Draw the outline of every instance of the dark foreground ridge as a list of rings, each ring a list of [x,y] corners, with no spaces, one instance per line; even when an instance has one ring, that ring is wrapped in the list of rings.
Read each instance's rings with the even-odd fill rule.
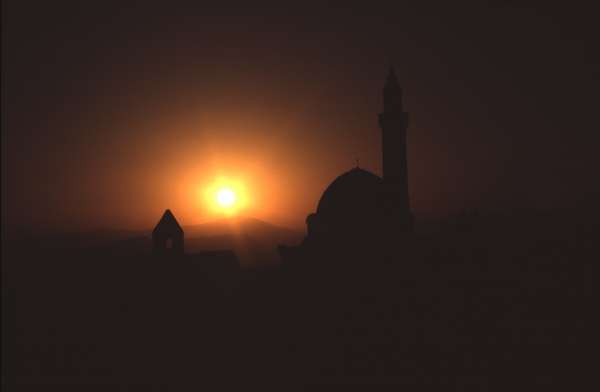
[[[589,341],[584,329],[590,311],[591,269],[598,227],[581,215],[532,213],[509,216],[463,216],[419,226],[398,252],[384,260],[362,255],[313,260],[301,267],[288,265],[254,270],[242,269],[225,255],[214,254],[207,259],[220,263],[198,262],[193,256],[159,257],[124,248],[90,252],[36,239],[5,239],[3,249],[3,349],[10,361],[3,361],[5,382],[18,384],[20,390],[43,386],[44,390],[103,390],[135,385],[153,386],[154,390],[187,390],[200,387],[245,388],[268,384],[288,389],[313,384],[396,384],[412,390],[553,390],[580,389],[586,382],[587,367],[583,352]]]

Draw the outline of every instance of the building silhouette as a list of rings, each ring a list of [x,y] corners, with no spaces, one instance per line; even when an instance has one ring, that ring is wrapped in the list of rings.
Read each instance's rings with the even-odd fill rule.
[[[184,232],[171,211],[167,209],[152,232],[153,253],[156,255],[183,255],[184,251]]]
[[[403,110],[402,92],[393,68],[391,68],[383,89],[383,112],[378,116],[382,135],[382,144],[383,176],[381,177],[357,166],[349,171],[338,176],[325,190],[318,204],[316,212],[307,216],[307,235],[299,247],[280,246],[280,252],[284,260],[296,257],[300,253],[317,249],[332,248],[338,251],[344,249],[352,251],[363,244],[365,249],[380,249],[387,244],[393,244],[402,234],[412,231],[413,220],[409,202],[408,187],[407,152],[406,134],[408,125],[408,114]]]

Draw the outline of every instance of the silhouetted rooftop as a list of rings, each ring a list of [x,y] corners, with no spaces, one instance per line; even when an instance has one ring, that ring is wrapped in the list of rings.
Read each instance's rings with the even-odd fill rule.
[[[153,233],[163,232],[164,233],[183,233],[183,230],[172,213],[169,209],[167,209],[154,229]]]

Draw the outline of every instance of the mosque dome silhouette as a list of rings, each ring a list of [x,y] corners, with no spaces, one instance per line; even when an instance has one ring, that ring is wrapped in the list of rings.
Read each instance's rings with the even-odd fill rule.
[[[370,172],[357,167],[337,177],[328,187],[323,194],[318,204],[317,210],[317,214],[326,220],[332,219],[339,220],[345,217],[353,219],[366,218],[376,216],[380,210],[380,200],[383,181],[380,177]]]
[[[307,234],[301,244],[296,247],[281,246],[280,251],[283,260],[298,260],[313,252],[333,252],[337,254],[353,255],[364,250],[371,252],[391,246],[397,246],[397,242],[412,230],[413,218],[410,208],[408,186],[407,141],[408,113],[403,110],[402,91],[394,72],[391,68],[383,89],[383,110],[378,117],[381,132],[382,172],[380,176],[363,169],[356,167],[338,176],[326,189],[319,200],[316,211],[306,217]]]

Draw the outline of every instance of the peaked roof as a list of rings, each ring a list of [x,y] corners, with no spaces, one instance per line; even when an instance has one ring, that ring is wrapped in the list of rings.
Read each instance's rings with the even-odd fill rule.
[[[183,233],[183,230],[172,213],[169,209],[167,209],[157,224],[152,233],[160,232],[173,233],[178,232]]]

